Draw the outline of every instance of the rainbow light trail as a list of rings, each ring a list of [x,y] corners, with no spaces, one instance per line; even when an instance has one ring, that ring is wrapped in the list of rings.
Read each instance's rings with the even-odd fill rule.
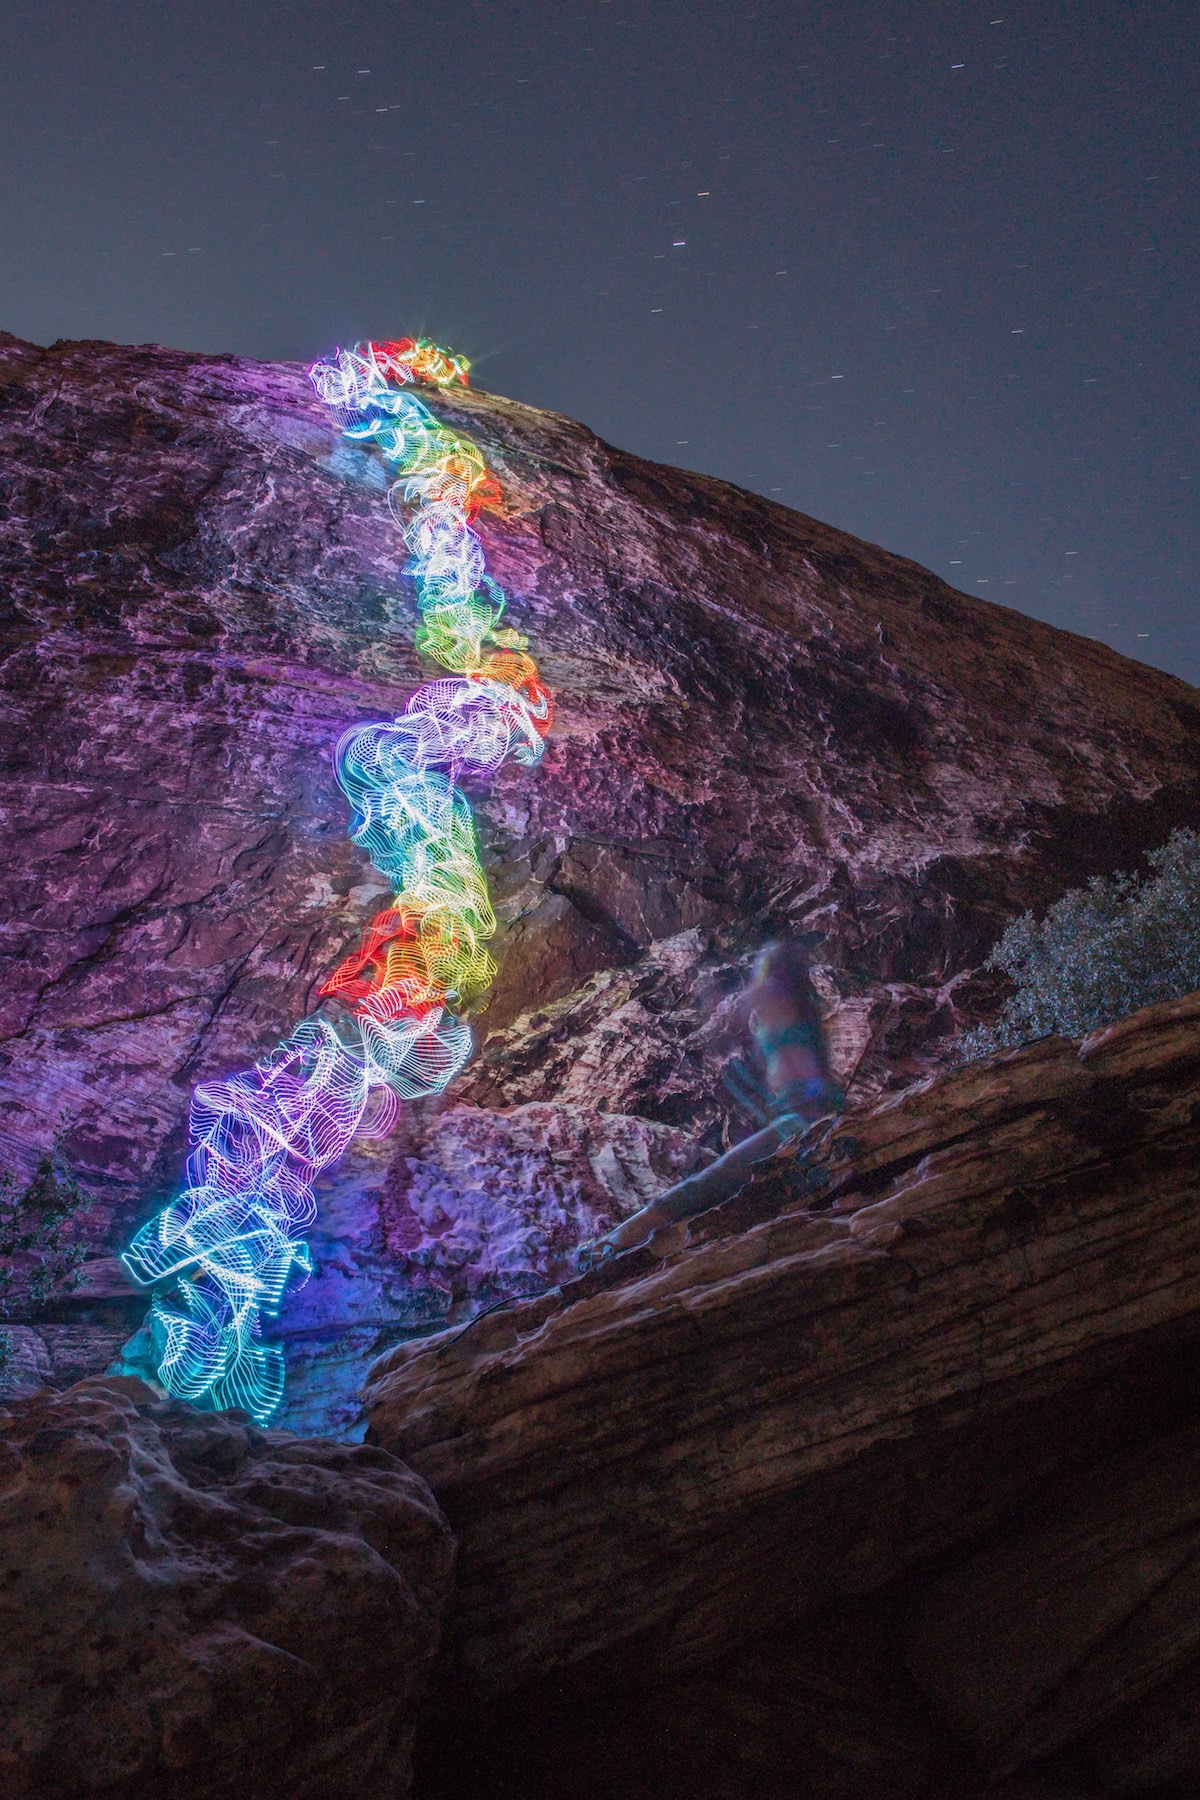
[[[470,1028],[453,1010],[489,985],[496,970],[485,944],[496,930],[468,803],[456,784],[460,772],[493,773],[510,757],[529,766],[539,762],[552,708],[521,634],[500,624],[506,596],[485,571],[482,546],[470,523],[500,495],[475,445],[443,424],[405,388],[418,381],[440,388],[467,384],[468,361],[424,340],[360,344],[313,365],[309,377],[349,438],[374,444],[398,473],[388,498],[409,550],[420,615],[416,646],[454,674],[419,687],[395,721],[350,728],[334,751],[336,775],[353,808],[350,835],[393,886],[394,897],[319,990],[324,1004],[251,1070],[197,1085],[190,1105],[187,1186],[134,1237],[122,1259],[138,1282],[173,1284],[152,1300],[150,1319],[161,1382],[173,1396],[218,1408],[241,1407],[263,1423],[278,1405],[285,1381],[282,1351],[261,1341],[262,1316],[277,1313],[289,1277],[312,1268],[303,1233],[316,1216],[313,1183],[357,1135],[385,1136],[397,1118],[400,1100],[439,1093],[463,1066],[472,1050]]]

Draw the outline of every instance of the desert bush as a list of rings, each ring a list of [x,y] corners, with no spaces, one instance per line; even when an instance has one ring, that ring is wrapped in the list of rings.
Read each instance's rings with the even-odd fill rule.
[[[1029,912],[1009,925],[983,966],[1008,973],[1015,986],[995,1026],[976,1028],[964,1036],[959,1050],[966,1061],[1054,1033],[1077,1036],[1152,1003],[1181,996],[1200,987],[1200,832],[1181,827],[1159,848],[1147,854],[1151,873],[1142,878],[1126,873],[1091,879],[1085,886],[1068,891],[1039,921]]]

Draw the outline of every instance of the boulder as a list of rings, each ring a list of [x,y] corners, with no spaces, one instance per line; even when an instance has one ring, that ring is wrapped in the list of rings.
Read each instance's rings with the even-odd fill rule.
[[[906,1617],[925,1588],[931,1595],[909,1633],[914,1670],[958,1740],[970,1740],[994,1777],[1013,1778],[1137,1697],[1189,1694],[1197,1663],[1190,1612],[1195,1450],[1186,1397],[1200,1339],[1200,1221],[1195,1172],[1200,1135],[1200,994],[1147,1010],[1078,1042],[1054,1038],[924,1082],[852,1113],[776,1157],[741,1196],[537,1300],[513,1304],[459,1333],[396,1347],[375,1366],[368,1389],[370,1436],[424,1474],[460,1539],[460,1561],[434,1704],[509,1704],[572,1679],[602,1694],[656,1686],[720,1664],[776,1629],[802,1636],[818,1616],[890,1591]],[[976,1568],[967,1554],[996,1535],[998,1545]],[[1158,1438],[1124,1470],[1098,1472]],[[1080,1695],[1063,1683],[1086,1660]],[[903,1633],[886,1626],[899,1661]]]
[[[212,1415],[161,1400],[136,1380],[92,1378],[61,1392],[46,1390],[12,1404],[0,1420],[0,1788],[14,1800],[87,1794],[125,1800],[198,1800],[240,1794],[263,1800],[325,1800],[409,1792],[409,1759],[416,1709],[433,1658],[451,1573],[453,1539],[424,1482],[384,1450],[260,1431],[239,1415]]]
[[[498,919],[499,982],[475,1023],[480,1052],[447,1098],[452,1110],[567,1106],[675,1130],[711,1149],[743,1129],[721,1084],[726,1003],[762,940],[778,930],[823,930],[820,981],[839,1075],[864,1099],[945,1065],[959,1030],[986,1015],[999,989],[978,967],[1006,922],[1093,874],[1127,866],[1196,813],[1200,708],[1188,685],[1084,639],[956,591],[924,569],[760,496],[621,452],[571,420],[477,390],[425,394],[427,405],[477,440],[503,495],[479,523],[488,559],[558,701],[544,764],[471,789]],[[0,983],[0,1167],[28,1168],[56,1134],[94,1199],[83,1234],[99,1260],[110,1259],[180,1182],[188,1099],[196,1081],[248,1066],[309,1010],[317,986],[381,903],[381,883],[349,840],[329,752],[349,724],[394,715],[426,671],[412,649],[414,606],[377,456],[342,439],[299,366],[91,342],[40,346],[0,337],[0,579],[8,599],[0,674],[0,830],[21,849],[5,892]],[[349,1430],[359,1369],[375,1350],[422,1323],[373,1249],[385,1239],[437,1256],[403,1199],[466,1140],[428,1107],[412,1107],[388,1148],[357,1147],[322,1191],[321,1280],[285,1307],[278,1328],[294,1371],[284,1423]],[[110,1286],[103,1299],[88,1284],[43,1342],[55,1382],[103,1365],[140,1306]],[[521,1121],[471,1127],[495,1146],[489,1190],[507,1193]],[[531,1232],[552,1241],[580,1194],[573,1173]],[[634,1182],[677,1175],[679,1145],[659,1141],[674,1169],[648,1153]],[[486,1255],[459,1265],[478,1270],[477,1306],[499,1292]],[[468,1194],[448,1236],[469,1238],[480,1210]],[[622,1176],[592,1210],[620,1212]],[[635,1127],[615,1124],[610,1142],[620,1159]]]

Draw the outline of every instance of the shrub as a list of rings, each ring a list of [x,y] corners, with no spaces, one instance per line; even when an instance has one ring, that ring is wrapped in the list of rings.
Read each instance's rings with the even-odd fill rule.
[[[1054,1033],[1076,1037],[1152,1003],[1181,996],[1200,987],[1200,832],[1182,827],[1146,858],[1153,873],[1142,879],[1129,874],[1092,878],[1085,886],[1068,891],[1039,922],[1028,912],[1008,927],[983,966],[1007,972],[1016,986],[995,1025],[967,1032],[959,1048],[964,1061]]]
[[[0,1319],[34,1315],[53,1300],[72,1291],[78,1284],[86,1246],[75,1241],[71,1228],[75,1215],[88,1197],[64,1161],[58,1139],[52,1149],[41,1157],[30,1181],[22,1188],[9,1170],[0,1173]]]

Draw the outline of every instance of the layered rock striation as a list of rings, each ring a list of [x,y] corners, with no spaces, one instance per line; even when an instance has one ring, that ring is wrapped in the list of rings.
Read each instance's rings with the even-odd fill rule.
[[[774,1160],[740,1196],[552,1293],[384,1356],[368,1387],[371,1435],[425,1476],[460,1539],[459,1566],[425,1738],[429,1800],[488,1766],[496,1795],[784,1794],[910,1796],[1186,1796],[1200,1790],[1196,1375],[1200,1350],[1200,995],[1137,1014],[1080,1042],[1053,1038],[875,1101]]]

